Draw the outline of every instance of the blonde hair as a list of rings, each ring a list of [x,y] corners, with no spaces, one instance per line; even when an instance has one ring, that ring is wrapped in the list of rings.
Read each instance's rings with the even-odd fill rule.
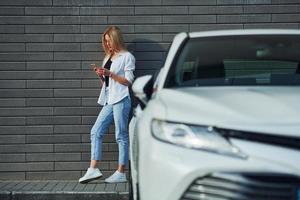
[[[106,56],[111,54],[111,53],[108,48],[105,41],[105,35],[108,35],[112,42],[112,46],[113,50],[118,51],[122,50],[126,50],[126,48],[123,39],[122,34],[120,30],[117,26],[110,26],[106,28],[106,29],[102,35],[102,46],[105,52]]]

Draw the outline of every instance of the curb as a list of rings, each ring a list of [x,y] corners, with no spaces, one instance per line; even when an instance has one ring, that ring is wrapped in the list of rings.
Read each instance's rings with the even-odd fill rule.
[[[119,192],[121,193],[113,192],[68,192],[60,191],[56,192],[40,191],[11,191],[13,192],[5,191],[0,191],[0,199],[3,200],[43,200],[47,199],[48,200],[93,200],[97,199],[106,200],[128,200],[128,192]]]

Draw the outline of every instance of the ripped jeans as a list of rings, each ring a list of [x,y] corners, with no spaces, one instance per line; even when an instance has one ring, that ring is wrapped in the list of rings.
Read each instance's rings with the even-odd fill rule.
[[[131,101],[129,95],[120,101],[112,105],[105,105],[100,112],[96,120],[96,121],[91,130],[91,160],[101,160],[102,156],[102,141],[104,136],[113,120],[115,124],[115,136],[119,151],[119,156],[118,161],[119,165],[128,165],[128,148],[129,144],[128,127],[129,114],[131,107]]]

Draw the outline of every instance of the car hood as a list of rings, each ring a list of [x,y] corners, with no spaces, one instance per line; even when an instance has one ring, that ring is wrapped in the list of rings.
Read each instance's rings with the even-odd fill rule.
[[[164,89],[158,92],[157,96],[166,107],[166,120],[192,124],[216,126],[222,128],[274,134],[300,136],[300,87],[200,87],[196,88]]]

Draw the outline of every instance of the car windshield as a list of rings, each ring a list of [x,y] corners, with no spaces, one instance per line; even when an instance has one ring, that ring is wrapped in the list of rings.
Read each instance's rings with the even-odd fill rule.
[[[294,35],[245,35],[241,36],[224,36],[196,38],[192,38],[187,41],[179,51],[170,69],[165,83],[165,87],[206,86],[227,86],[256,85],[270,85],[275,86],[280,85],[300,85],[300,36]]]

